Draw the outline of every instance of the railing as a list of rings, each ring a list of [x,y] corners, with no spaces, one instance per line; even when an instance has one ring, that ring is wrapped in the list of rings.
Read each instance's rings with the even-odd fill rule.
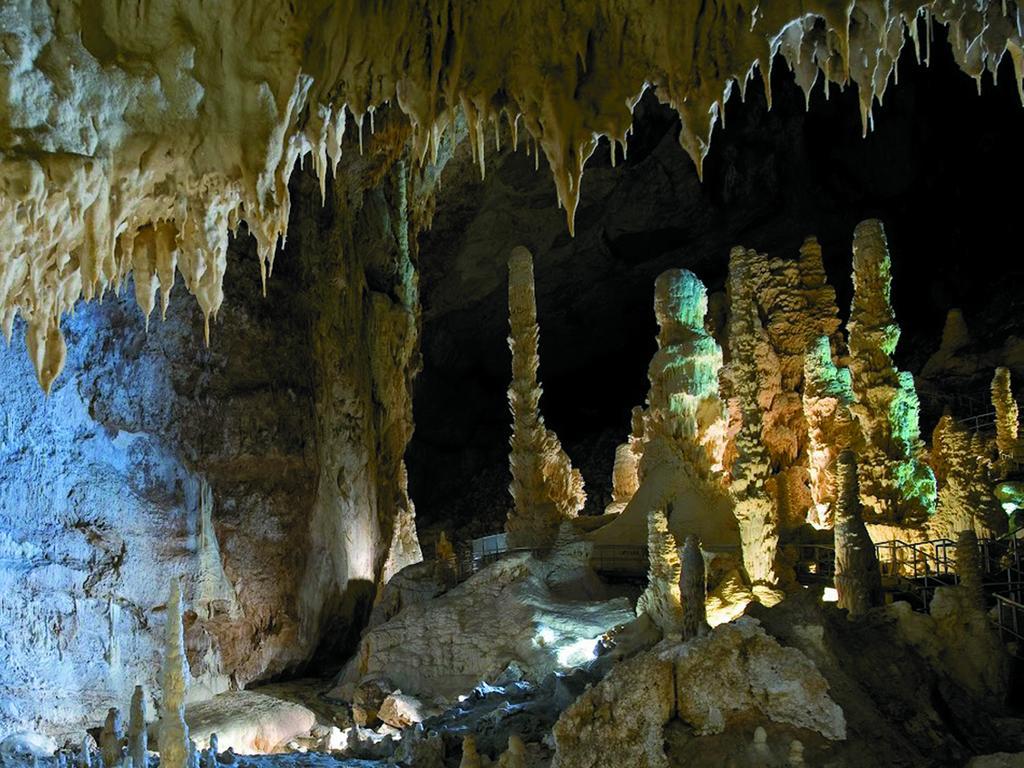
[[[997,624],[1004,641],[1019,641],[1024,640],[1024,604],[1001,594],[995,594],[996,604],[998,612],[997,617]]]
[[[613,577],[646,577],[649,565],[647,546],[613,545],[590,545],[590,566],[598,573]],[[513,547],[492,545],[484,549],[476,547],[465,551],[458,561],[458,580],[463,581],[485,567],[497,561],[516,554],[525,553],[546,557],[552,552],[551,547]]]
[[[798,548],[798,557],[795,567],[797,581],[802,584],[819,583],[831,584],[834,580],[835,574],[835,550],[833,546],[818,544],[800,544]]]

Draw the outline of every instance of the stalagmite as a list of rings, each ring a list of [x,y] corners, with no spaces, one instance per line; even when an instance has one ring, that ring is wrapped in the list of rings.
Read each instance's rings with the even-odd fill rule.
[[[920,460],[922,446],[919,437],[919,404],[912,375],[895,367],[893,356],[900,334],[890,300],[891,281],[889,253],[884,231],[879,220],[866,220],[855,228],[853,244],[853,272],[854,294],[848,326],[852,383],[856,401],[851,407],[863,433],[864,445],[859,455],[859,470],[862,501],[872,522],[881,521],[905,525],[920,525],[934,510],[936,498],[935,478],[930,468]]]
[[[763,262],[756,252],[735,248],[731,251],[728,286],[731,310],[729,329],[730,362],[723,377],[728,383],[728,391],[737,404],[730,407],[730,413],[737,413],[741,422],[735,432],[731,490],[736,499],[735,514],[738,521],[745,569],[754,585],[774,587],[779,581],[776,565],[779,527],[777,507],[766,486],[771,475],[770,459],[762,437],[763,379],[774,372],[778,375],[777,360],[769,346],[759,318],[755,295],[760,283],[756,270]]]
[[[122,716],[118,708],[109,708],[99,741],[100,751],[104,764],[111,768],[120,765],[121,759],[121,750],[125,743],[124,725]]]
[[[956,567],[959,584],[968,595],[970,604],[979,610],[985,610],[986,604],[983,575],[978,539],[973,530],[961,530],[957,536],[956,541]]]
[[[78,768],[91,768],[92,761],[91,758],[91,745],[92,739],[87,733],[83,738],[78,760]]]
[[[877,602],[877,596],[880,589],[880,573],[874,546],[861,516],[861,506],[856,456],[851,450],[845,450],[839,456],[837,462],[837,482],[838,492],[834,516],[835,562],[835,587],[838,594],[838,605],[848,611],[851,616],[861,615]]]
[[[527,758],[526,749],[524,744],[519,736],[513,734],[509,736],[507,749],[500,757],[497,764],[499,768],[527,768]]]
[[[676,540],[669,531],[667,517],[661,510],[654,510],[648,514],[648,552],[649,562],[648,585],[638,601],[636,609],[638,615],[647,614],[666,638],[681,639],[684,629],[684,618],[681,589],[682,568]]]
[[[803,409],[808,428],[808,466],[812,506],[808,513],[809,521],[817,528],[831,528],[837,491],[834,468],[839,452],[853,445],[859,433],[850,408],[854,399],[849,369],[834,365],[829,339],[822,335],[805,355],[805,373],[803,397]]]
[[[935,515],[928,520],[927,528],[930,537],[955,539],[961,531],[968,529],[987,539],[1005,533],[1007,524],[1006,517],[993,493],[997,480],[996,463],[993,459],[994,448],[991,439],[977,433],[973,434],[947,414],[940,419],[933,434],[932,461],[942,479]]]
[[[136,685],[131,700],[128,731],[128,751],[132,760],[133,768],[147,768],[148,762],[148,736],[146,720],[146,710],[144,690],[141,685]]]
[[[459,768],[482,768],[481,758],[477,750],[476,741],[475,737],[471,734],[464,736],[462,746],[462,755]]]
[[[537,376],[539,361],[539,332],[537,323],[532,256],[526,248],[516,247],[509,258],[509,302],[510,328],[509,345],[512,352],[512,382],[508,392],[513,421],[513,430],[510,442],[511,493],[515,504],[506,523],[509,545],[515,547],[535,547],[550,544],[563,520],[574,518],[583,507],[586,499],[581,472],[573,468],[556,435],[546,427],[540,411],[541,388]]]
[[[1019,423],[1019,410],[1012,390],[1011,373],[1007,368],[1001,367],[996,369],[991,385],[991,397],[993,409],[995,413],[996,441],[1000,459],[1000,469],[1004,474],[1012,470],[1020,456]]]
[[[681,623],[682,639],[687,640],[705,633],[708,628],[706,613],[707,590],[704,558],[699,542],[695,536],[688,535],[681,551],[680,580],[680,594],[682,605],[682,619]]]
[[[185,721],[184,711],[189,672],[186,658],[182,620],[182,600],[180,582],[175,577],[172,581],[167,607],[165,652],[163,671],[161,712],[159,724],[159,741],[160,762],[161,768],[189,768],[191,751],[188,726]]]

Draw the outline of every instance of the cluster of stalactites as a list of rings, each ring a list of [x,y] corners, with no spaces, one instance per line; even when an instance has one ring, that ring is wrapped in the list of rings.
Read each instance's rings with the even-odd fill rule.
[[[565,5],[541,0],[496,0],[483,9],[465,1],[401,3],[263,4],[231,0],[223,3],[180,3],[171,20],[164,5],[105,4],[86,13],[71,4],[52,3],[50,13],[2,7],[10,41],[0,56],[0,76],[11,82],[0,116],[0,218],[0,321],[9,335],[16,313],[27,321],[30,353],[42,387],[48,391],[67,356],[59,323],[80,296],[98,296],[134,275],[139,303],[148,318],[158,290],[164,305],[177,268],[209,322],[222,304],[227,232],[244,220],[257,240],[261,273],[268,275],[290,211],[287,182],[296,161],[309,154],[324,191],[328,169],[337,169],[348,112],[356,117],[359,148],[377,110],[392,103],[410,119],[416,159],[436,160],[440,142],[461,111],[467,121],[470,146],[483,174],[487,136],[500,146],[503,124],[514,147],[522,126],[536,158],[543,151],[572,232],[585,163],[602,135],[612,141],[612,159],[624,152],[634,106],[648,84],[683,117],[679,140],[701,171],[713,130],[734,87],[742,93],[759,67],[771,102],[770,69],[775,54],[782,55],[808,99],[816,82],[857,85],[865,132],[895,70],[907,31],[920,58],[929,59],[933,20],[949,25],[954,58],[977,81],[1009,52],[1024,102],[1024,12],[1019,2],[920,1],[896,8],[879,0],[711,4],[624,0]],[[102,55],[82,42],[102,38]],[[61,60],[58,73],[46,64]]]
[[[573,468],[555,433],[546,428],[540,409],[541,387],[538,381],[539,344],[532,256],[526,248],[516,247],[509,258],[509,303],[510,329],[509,344],[512,354],[512,380],[508,394],[514,427],[510,441],[511,493],[514,505],[505,524],[511,546],[545,546],[553,541],[562,522],[575,517],[584,506],[586,498],[581,472]]]

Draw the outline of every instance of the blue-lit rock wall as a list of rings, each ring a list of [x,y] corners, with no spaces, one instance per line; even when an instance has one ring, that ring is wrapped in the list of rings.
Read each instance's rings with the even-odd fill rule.
[[[230,248],[224,307],[212,327],[211,348],[204,348],[202,313],[178,282],[165,323],[153,316],[148,335],[128,284],[123,294],[80,306],[65,322],[69,353],[67,365],[47,400],[36,383],[19,327],[9,348],[0,345],[0,717],[0,737],[20,729],[68,736],[101,722],[108,706],[127,707],[133,685],[141,682],[157,698],[165,603],[172,575],[185,578],[186,636],[195,698],[300,667],[320,652],[337,653],[354,640],[387,551],[396,510],[407,502],[400,464],[411,427],[410,393],[418,298],[391,286],[408,280],[408,254],[399,245],[402,220],[387,189],[353,200],[351,190],[338,192],[321,211],[317,185],[303,176],[295,182],[297,200],[290,240],[262,299],[253,242],[243,235]],[[379,286],[368,288],[367,273]]]

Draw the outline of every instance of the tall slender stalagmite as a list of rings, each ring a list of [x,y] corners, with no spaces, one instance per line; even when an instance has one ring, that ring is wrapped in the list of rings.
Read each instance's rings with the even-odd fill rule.
[[[636,609],[638,616],[646,613],[667,638],[680,639],[683,635],[684,615],[680,589],[682,573],[679,552],[676,540],[669,531],[667,515],[658,509],[648,514],[648,549],[649,563],[648,586],[638,601]]]
[[[983,583],[983,572],[979,549],[978,538],[974,531],[969,529],[958,532],[956,546],[957,573],[960,586],[965,590],[970,597],[970,602],[976,608],[983,611],[986,607]]]
[[[118,708],[109,708],[99,740],[100,752],[105,766],[119,766],[121,761],[121,752],[125,739],[123,718]]]
[[[132,696],[130,710],[128,732],[128,751],[132,761],[132,768],[147,768],[148,760],[148,736],[146,723],[145,698],[142,686],[136,685]]]
[[[188,768],[190,756],[189,731],[185,720],[184,711],[189,672],[185,651],[182,617],[182,601],[180,583],[176,577],[171,584],[170,598],[167,607],[165,652],[163,672],[161,713],[159,727],[159,747],[161,768]]]
[[[852,617],[864,613],[876,602],[880,587],[880,573],[875,550],[861,515],[861,506],[856,455],[851,450],[845,450],[839,456],[837,462],[837,484],[838,490],[834,519],[835,565],[835,585],[838,595],[838,605],[847,610]]]
[[[512,382],[508,392],[513,421],[513,430],[510,442],[511,493],[515,505],[506,522],[509,544],[516,547],[550,545],[562,521],[576,516],[583,507],[586,499],[581,472],[573,468],[555,433],[546,428],[539,404],[542,391],[537,374],[539,363],[539,332],[537,321],[532,256],[526,248],[516,247],[509,257],[509,299],[510,329],[509,344],[512,354]]]
[[[1006,367],[998,367],[995,372],[991,385],[991,397],[993,409],[995,413],[996,441],[1000,459],[1000,470],[1004,475],[1014,468],[1020,452],[1019,429],[1019,410],[1012,390],[1011,373]]]
[[[984,537],[999,535],[1006,531],[1007,519],[993,493],[997,472],[993,458],[993,447],[991,439],[978,433],[973,434],[964,426],[947,414],[940,419],[933,433],[931,456],[933,464],[942,478],[936,513],[929,521],[927,527],[932,537],[956,539],[960,531],[969,529]]]
[[[681,567],[680,590],[682,606],[682,639],[687,640],[703,634],[708,628],[706,616],[706,599],[707,593],[704,557],[697,537],[689,534],[686,538],[681,555]]]
[[[879,220],[866,220],[855,228],[853,244],[853,274],[854,294],[848,326],[852,383],[856,401],[851,408],[859,423],[865,443],[858,457],[862,501],[872,520],[912,525],[922,523],[934,510],[936,499],[936,483],[931,469],[919,459],[923,448],[919,435],[919,405],[912,374],[896,369],[893,356],[900,334],[891,303],[891,265],[885,233]]]
[[[755,585],[776,586],[779,580],[775,563],[778,547],[778,515],[776,506],[767,486],[771,473],[770,459],[762,437],[761,373],[771,352],[758,313],[755,293],[758,282],[754,271],[763,259],[755,252],[735,247],[730,254],[729,281],[728,286],[730,303],[728,385],[731,397],[737,403],[729,412],[739,414],[740,424],[735,437],[735,456],[733,461],[731,490],[736,499],[735,514],[739,525],[744,565],[750,579]]]

